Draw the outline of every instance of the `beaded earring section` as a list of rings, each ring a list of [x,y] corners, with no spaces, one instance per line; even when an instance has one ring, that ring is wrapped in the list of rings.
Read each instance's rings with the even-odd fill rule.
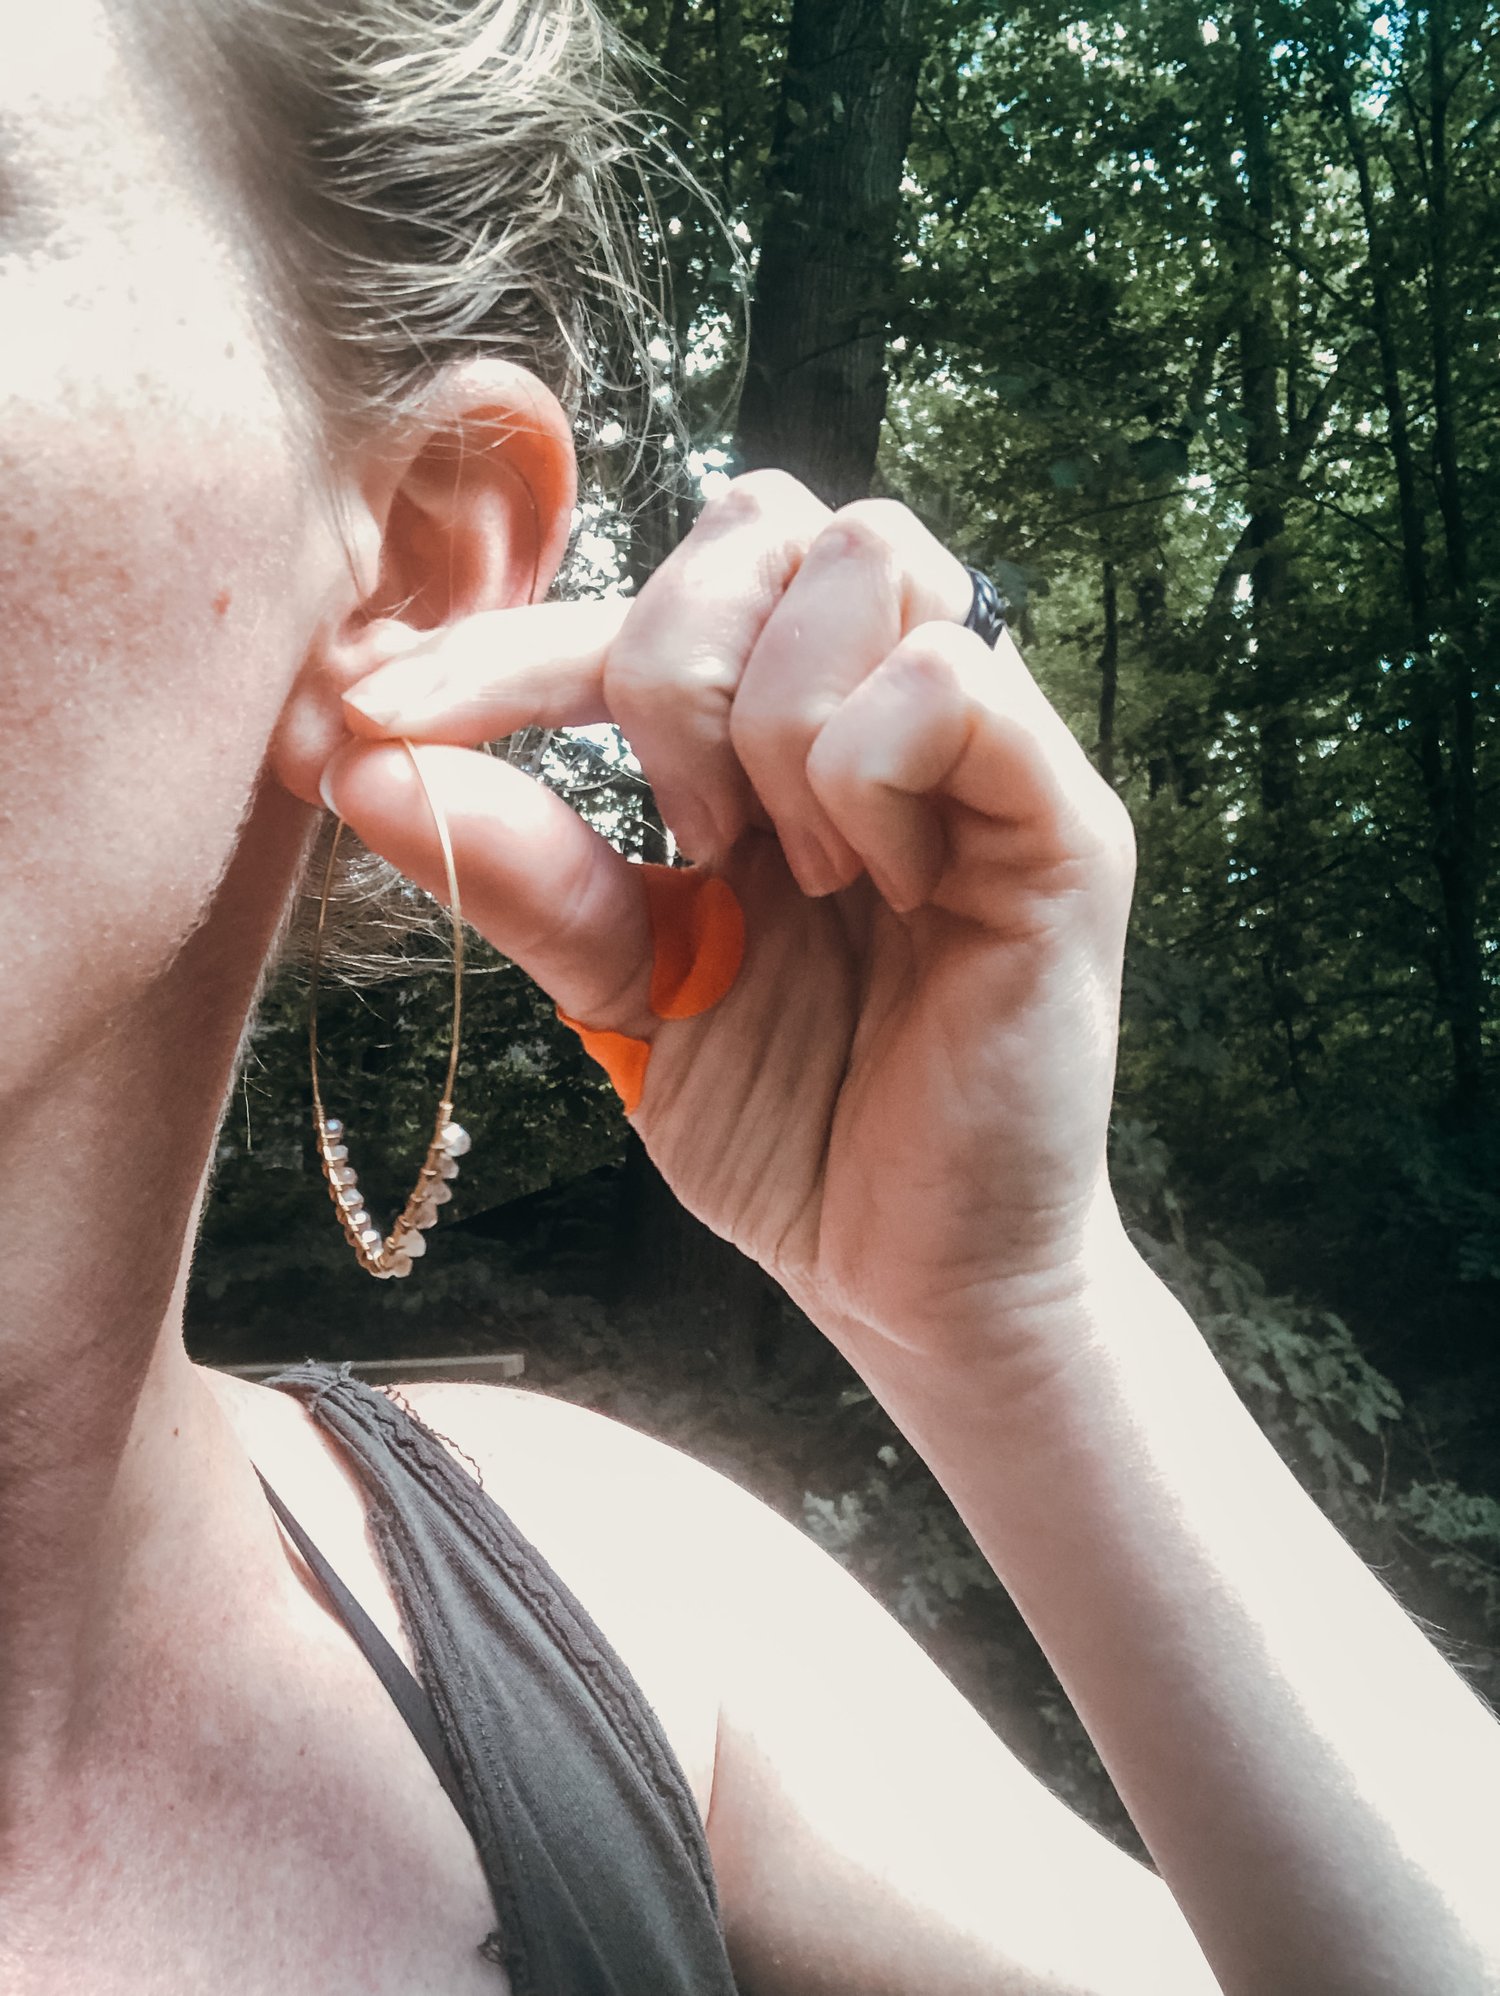
[[[337,853],[345,821],[338,820],[326,863],[312,954],[309,1006],[309,1047],[315,1132],[321,1166],[339,1223],[362,1268],[379,1280],[406,1277],[427,1248],[425,1231],[436,1224],[441,1206],[452,1200],[451,1181],[459,1175],[458,1159],[470,1150],[470,1136],[453,1118],[453,1097],[460,1041],[463,950],[462,918],[454,859],[446,820],[436,805],[410,741],[402,737],[436,825],[444,859],[453,932],[453,1012],[448,1069],[431,1139],[416,1183],[391,1231],[383,1237],[373,1222],[349,1159],[344,1122],[326,1114],[320,1090],[317,1061],[317,988],[323,936]]]

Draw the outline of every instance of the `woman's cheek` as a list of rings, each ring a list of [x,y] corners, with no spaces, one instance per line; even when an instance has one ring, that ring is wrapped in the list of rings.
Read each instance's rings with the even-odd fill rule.
[[[209,354],[117,352],[89,378],[9,374],[0,404],[0,618],[0,921],[10,989],[27,993],[34,1032],[86,1027],[86,1019],[150,982],[200,919],[232,850],[281,708],[302,662],[333,560],[291,440],[266,418],[268,393],[249,356],[237,369],[225,339]]]

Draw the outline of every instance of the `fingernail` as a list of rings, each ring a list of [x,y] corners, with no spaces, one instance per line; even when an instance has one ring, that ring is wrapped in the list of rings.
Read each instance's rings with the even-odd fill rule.
[[[414,723],[425,715],[442,709],[448,697],[448,681],[444,670],[428,656],[413,652],[381,665],[342,693],[343,702],[378,727],[389,728],[401,722]]]
[[[326,809],[336,817],[341,817],[341,813],[331,791],[331,763],[325,767],[319,782],[319,794]]]
[[[397,718],[398,710],[382,701],[378,695],[371,697],[363,694],[356,690],[346,691],[342,697],[345,704],[352,707],[373,724],[382,728],[390,726]]]
[[[811,834],[782,831],[781,842],[788,864],[804,894],[817,899],[835,891],[843,884],[843,875]]]
[[[696,800],[686,799],[677,802],[671,812],[665,815],[677,846],[692,859],[700,863],[710,863],[715,856],[719,843],[711,816]]]
[[[867,860],[866,866],[876,890],[895,914],[904,915],[913,912],[922,902],[925,897],[920,890],[913,889],[910,885],[897,882],[894,877]]]

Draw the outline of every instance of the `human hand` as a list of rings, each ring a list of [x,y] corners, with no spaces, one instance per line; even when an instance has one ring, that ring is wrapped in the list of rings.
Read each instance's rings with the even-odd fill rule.
[[[449,820],[465,917],[539,981],[571,1018],[650,1042],[649,1070],[634,1124],[683,1204],[765,1266],[858,1366],[892,1344],[911,1357],[964,1361],[1077,1279],[1096,1216],[1110,1205],[1104,1161],[1134,847],[1129,818],[1003,636],[995,652],[961,626],[972,595],[967,571],[901,506],[869,501],[833,513],[783,473],[734,480],[633,601],[542,605],[475,616],[421,641],[392,626],[392,659],[344,696],[349,743],[326,770],[324,796],[371,847],[439,895],[444,871],[426,799],[399,736],[421,744],[422,771]],[[520,729],[614,721],[625,732],[683,849],[732,884],[746,914],[746,958],[729,995],[701,1017],[663,1021],[649,1009],[653,952],[643,876],[556,796],[469,745]]]

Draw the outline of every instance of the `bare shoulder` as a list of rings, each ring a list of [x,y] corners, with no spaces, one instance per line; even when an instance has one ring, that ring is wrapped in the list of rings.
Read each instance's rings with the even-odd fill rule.
[[[651,1696],[670,1736],[696,1740],[696,1766],[678,1748],[705,1814],[735,1974],[765,1996],[901,1996],[919,1986],[931,1996],[978,1996],[979,1991],[1078,1991],[1080,1996],[1205,1996],[1215,1985],[1185,1923],[1162,1886],[1041,1788],[912,1640],[856,1581],[778,1513],[704,1464],[619,1422],[567,1403],[516,1389],[435,1385],[411,1390],[415,1411],[474,1461],[491,1492],[573,1585]]]
[[[509,1497],[531,1510],[542,1504],[562,1522],[576,1520],[592,1534],[617,1534],[653,1522],[679,1550],[709,1542],[723,1514],[756,1501],[718,1473],[681,1450],[608,1415],[534,1389],[448,1382],[424,1382],[395,1389],[422,1421],[476,1469],[489,1493],[505,1506]]]
[[[686,1773],[705,1819],[710,1806],[718,1723],[724,1634],[718,1596],[724,1556],[713,1491],[734,1486],[684,1453],[607,1416],[536,1391],[502,1386],[426,1382],[397,1388],[400,1396],[466,1467],[577,1597],[624,1661],[654,1709]]]
[[[595,1596],[638,1598],[681,1636],[687,1624],[707,1655],[733,1649],[746,1581],[766,1568],[816,1581],[828,1574],[845,1578],[804,1535],[746,1489],[685,1451],[605,1414],[538,1391],[504,1386],[429,1382],[396,1389],[418,1415],[478,1476],[485,1489],[568,1579],[572,1570],[587,1573]]]

